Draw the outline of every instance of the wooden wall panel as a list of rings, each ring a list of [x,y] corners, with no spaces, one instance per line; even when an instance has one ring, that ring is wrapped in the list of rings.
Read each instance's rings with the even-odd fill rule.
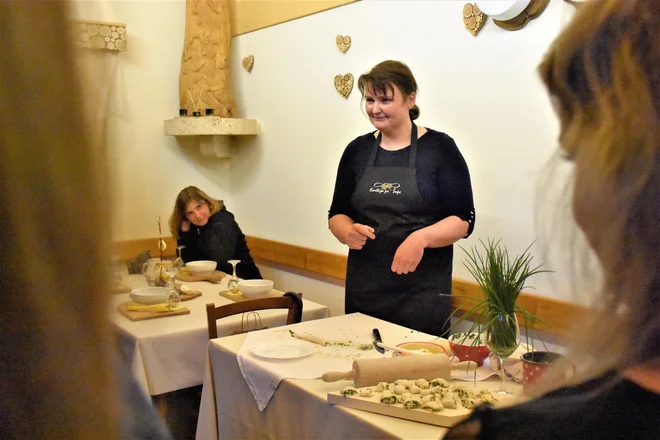
[[[232,36],[236,36],[310,15],[345,5],[355,2],[359,0],[229,0],[229,4],[231,19]],[[334,40],[334,34],[329,36]]]
[[[282,270],[288,270],[299,275],[308,276],[319,280],[329,276],[329,280],[345,280],[347,256],[249,236],[246,238],[253,258],[275,265]],[[586,306],[528,293],[521,293],[518,303],[527,310],[541,318],[542,322],[535,326],[535,330],[561,337],[572,337],[576,326],[591,316],[592,312]],[[476,303],[472,298],[477,299],[482,298],[481,288],[475,282],[454,278],[452,284],[453,295],[452,304],[460,316],[471,309]],[[140,252],[151,250],[152,257],[158,256],[157,238],[117,242],[114,245],[116,258],[125,260],[133,258]],[[176,245],[172,237],[165,237],[167,247],[165,256],[175,256]]]

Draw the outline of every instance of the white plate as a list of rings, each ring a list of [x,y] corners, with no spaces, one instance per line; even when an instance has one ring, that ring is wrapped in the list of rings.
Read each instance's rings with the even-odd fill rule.
[[[308,356],[315,352],[315,348],[311,344],[307,344],[296,340],[292,340],[288,341],[266,341],[258,343],[252,346],[251,353],[259,357],[271,359],[294,359]]]

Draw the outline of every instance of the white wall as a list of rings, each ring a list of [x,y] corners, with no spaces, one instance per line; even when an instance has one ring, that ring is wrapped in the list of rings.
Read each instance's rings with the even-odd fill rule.
[[[240,214],[242,226],[252,235],[338,253],[346,253],[346,248],[337,242],[327,229],[327,211],[330,205],[337,166],[344,148],[353,138],[373,129],[360,107],[360,94],[356,87],[346,101],[333,88],[334,74],[351,72],[355,78],[383,59],[403,60],[411,67],[420,87],[418,102],[422,112],[418,123],[450,134],[462,150],[471,172],[477,215],[476,229],[471,238],[460,243],[463,247],[477,245],[479,239],[500,238],[512,254],[518,254],[538,238],[535,229],[535,193],[540,174],[556,147],[557,122],[536,70],[540,59],[565,22],[572,16],[575,8],[561,1],[552,0],[543,15],[518,32],[504,31],[489,21],[475,39],[464,27],[461,17],[463,1],[373,1],[361,2],[234,38],[232,79],[241,115],[258,118],[264,134],[241,147],[231,166],[234,210]],[[568,298],[568,292],[560,274],[558,285],[551,276],[539,275],[532,282],[543,295]],[[339,34],[352,36],[352,47],[343,55],[335,48],[334,37]],[[461,262],[464,254],[457,248],[454,274],[459,277],[471,279]],[[252,74],[243,70],[239,61],[250,53],[256,57]],[[545,259],[541,247],[532,248],[538,264]],[[330,294],[334,303],[343,291],[333,286]],[[550,190],[563,186],[553,180]],[[540,182],[544,190],[549,182]]]
[[[78,2],[78,15],[84,18],[124,22],[128,24],[129,51],[120,55],[113,117],[108,138],[117,172],[116,239],[154,237],[156,216],[168,217],[177,191],[191,183],[224,200],[248,235],[344,254],[348,251],[327,230],[327,218],[339,157],[351,139],[373,129],[360,107],[360,94],[356,87],[346,100],[332,87],[335,74],[351,72],[356,77],[384,59],[404,60],[415,74],[420,88],[418,103],[422,111],[418,123],[447,133],[455,139],[470,168],[477,212],[476,232],[461,245],[474,246],[481,239],[501,237],[511,253],[517,254],[539,237],[535,229],[535,191],[541,171],[556,147],[557,122],[536,72],[539,59],[575,9],[564,1],[552,0],[543,15],[516,33],[502,30],[489,21],[475,38],[464,28],[461,14],[464,1],[441,1],[367,0],[234,38],[231,63],[234,93],[240,116],[259,119],[261,134],[255,138],[239,142],[232,160],[200,159],[195,149],[161,133],[163,120],[176,114],[180,54],[183,40],[185,1]],[[322,282],[316,285],[317,296],[305,289],[306,297],[332,304],[333,314],[341,312],[343,288]],[[567,273],[559,272],[557,285],[550,276],[541,275],[532,280],[539,294],[570,299],[564,284]],[[263,270],[284,290],[295,290],[303,281],[296,276],[270,268]],[[334,44],[336,34],[351,35],[352,47],[343,55]],[[470,279],[462,264],[462,252],[457,248],[454,275]],[[242,69],[240,60],[251,53],[255,58],[252,74]],[[541,248],[534,246],[535,262],[543,261]],[[549,187],[560,187],[554,180]]]
[[[158,233],[157,220],[161,217],[164,235],[169,235],[167,224],[177,193],[186,186],[194,185],[203,189],[211,195],[224,200],[231,206],[231,182],[228,162],[209,159],[201,156],[197,147],[189,140],[178,141],[175,137],[163,136],[163,121],[178,115],[178,81],[185,23],[185,0],[165,1],[135,0],[131,1],[74,1],[74,18],[127,23],[128,51],[108,56],[117,56],[117,72],[110,94],[110,115],[107,138],[113,175],[114,240],[123,240],[156,237]]]

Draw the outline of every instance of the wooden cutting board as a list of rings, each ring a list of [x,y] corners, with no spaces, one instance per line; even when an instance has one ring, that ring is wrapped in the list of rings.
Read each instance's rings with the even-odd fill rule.
[[[380,393],[375,392],[372,397],[363,397],[355,396],[345,397],[339,392],[334,392],[327,395],[328,403],[357,409],[370,412],[433,425],[445,427],[451,427],[468,417],[473,410],[465,408],[458,400],[456,409],[446,408],[443,411],[435,413],[420,409],[405,409],[401,403],[391,404],[385,404],[380,402]],[[496,394],[501,403],[512,402],[516,398],[509,395],[502,395]]]
[[[218,293],[222,296],[235,302],[240,302],[249,301],[255,299],[270,298],[275,297],[279,297],[283,296],[283,292],[273,289],[265,295],[257,298],[250,298],[246,297],[241,293],[235,294],[230,291],[232,290],[225,290]]]
[[[121,314],[127,318],[132,321],[138,321],[151,319],[155,319],[164,317],[181,315],[190,314],[190,310],[185,307],[179,310],[171,312],[159,312],[137,311],[129,311],[127,308],[128,304],[132,303],[134,301],[127,301],[122,303],[118,305],[118,310]]]
[[[223,278],[227,276],[227,274],[221,271],[215,270],[211,275],[205,276],[195,276],[189,273],[178,273],[175,277],[175,279],[184,282],[189,282],[208,281],[214,283],[220,283]]]

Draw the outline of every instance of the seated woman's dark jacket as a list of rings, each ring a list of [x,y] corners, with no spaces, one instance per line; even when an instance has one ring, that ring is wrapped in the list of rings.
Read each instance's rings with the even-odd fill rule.
[[[212,260],[217,262],[217,269],[229,274],[232,274],[232,267],[228,260],[238,260],[242,261],[237,266],[237,276],[244,279],[263,279],[251,256],[245,237],[233,216],[224,206],[221,210],[211,216],[206,225],[199,227],[191,224],[189,231],[185,232],[179,231],[179,238],[176,244],[185,246],[181,252],[182,257],[185,262],[201,260]]]

